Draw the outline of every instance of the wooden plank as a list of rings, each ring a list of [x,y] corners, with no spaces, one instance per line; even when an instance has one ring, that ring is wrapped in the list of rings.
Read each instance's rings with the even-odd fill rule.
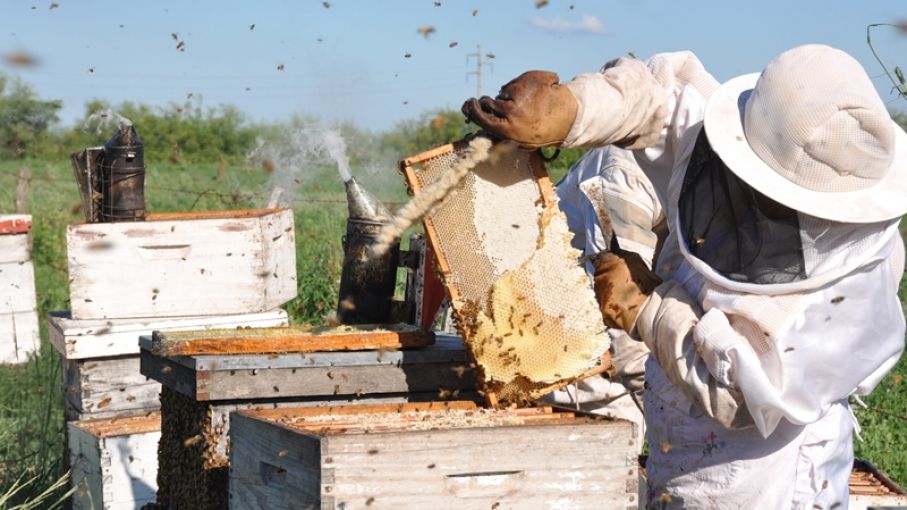
[[[225,329],[201,331],[167,332],[155,332],[152,337],[151,352],[156,355],[167,356],[210,354],[244,354],[354,350],[398,349],[429,346],[434,342],[434,333],[414,326],[357,325],[349,326],[314,328],[303,326],[294,326],[277,328]]]
[[[83,360],[63,360],[64,394],[72,412],[77,413],[80,419],[92,417],[97,413],[103,413],[107,416],[144,414],[160,408],[158,397],[161,387],[160,383],[149,379],[141,374],[139,355],[124,356]]]
[[[29,234],[17,234],[13,235],[0,235],[0,264],[7,263],[17,263],[31,260],[31,239]]]
[[[239,211],[234,218],[217,215],[190,215],[177,218],[152,216],[150,221],[70,225],[67,230],[67,248],[72,316],[79,319],[195,316],[262,312],[276,308],[296,296],[295,245],[292,241],[293,215],[291,210],[276,210],[262,214]],[[276,230],[287,233],[279,237],[270,234]]]
[[[33,311],[37,309],[36,302],[36,295],[33,264],[31,260],[15,262],[0,263],[0,313]]]
[[[258,412],[235,412],[231,437],[231,509],[262,508],[301,508],[360,509],[375,508],[420,509],[498,508],[537,509],[635,508],[637,501],[636,440],[631,423],[622,421],[581,420],[547,421],[530,425],[480,428],[381,431],[364,434],[337,433],[321,437],[283,427]],[[542,410],[533,416],[552,416]],[[283,410],[285,415],[296,410]],[[269,416],[281,414],[268,411]]]
[[[304,417],[325,415],[341,416],[374,413],[396,413],[414,411],[474,410],[479,409],[474,401],[458,401],[430,402],[413,402],[394,404],[361,404],[332,406],[313,408],[267,409],[240,411],[236,414],[268,420],[273,420],[283,416]]]
[[[331,397],[339,395],[379,394],[405,392],[426,392],[441,396],[475,389],[475,379],[465,358],[462,345],[452,349],[449,341],[446,346],[434,346],[420,350],[383,352],[373,351],[346,352],[292,353],[265,355],[212,355],[161,357],[143,349],[141,353],[141,374],[159,382],[195,400],[207,401],[285,397]]]
[[[100,469],[101,461],[101,451],[92,435],[83,430],[67,426],[68,445],[67,443],[69,461],[71,472],[71,486],[75,489],[72,498],[72,508],[76,510],[100,508],[103,498],[103,491],[102,474]]]
[[[272,214],[279,213],[283,209],[275,208],[264,208],[260,209],[226,210],[204,211],[188,211],[168,212],[146,213],[146,221],[177,221],[225,219],[250,218],[260,218]]]
[[[197,371],[206,371],[248,369],[299,368],[347,366],[404,365],[422,363],[459,363],[467,361],[465,350],[458,336],[438,334],[434,345],[419,349],[403,350],[343,351],[228,355],[201,355],[168,357],[169,360]],[[142,336],[139,342],[142,350],[151,355],[151,338]]]
[[[73,319],[68,311],[51,312],[47,320],[49,340],[65,359],[77,359],[96,358],[140,353],[138,338],[143,335],[151,335],[154,330],[167,331],[223,328],[284,326],[288,324],[286,312],[280,309],[260,313],[216,316],[171,317],[127,319]]]
[[[0,312],[0,363],[25,363],[31,354],[38,351],[40,344],[38,317],[37,311]]]
[[[161,417],[160,412],[153,412],[143,416],[127,417],[122,417],[110,419],[92,419],[75,422],[71,425],[88,433],[96,437],[109,437],[138,434],[157,431],[160,431]]]
[[[416,392],[428,392],[440,395],[454,391],[470,390],[474,388],[474,376],[465,364],[418,364],[398,366],[390,365],[343,367],[244,369],[196,373],[194,398],[198,401],[310,396],[315,397],[325,397],[339,395],[353,395]]]

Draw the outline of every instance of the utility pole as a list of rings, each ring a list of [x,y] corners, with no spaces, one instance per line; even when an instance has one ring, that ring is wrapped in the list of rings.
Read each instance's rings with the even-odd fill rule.
[[[477,88],[476,97],[482,97],[482,71],[484,66],[488,66],[491,72],[493,73],[493,63],[489,62],[483,62],[483,57],[481,45],[477,45],[477,50],[475,53],[467,54],[467,65],[469,65],[470,57],[476,57],[476,71],[468,71],[466,77],[468,82],[469,75],[476,75],[476,80]]]

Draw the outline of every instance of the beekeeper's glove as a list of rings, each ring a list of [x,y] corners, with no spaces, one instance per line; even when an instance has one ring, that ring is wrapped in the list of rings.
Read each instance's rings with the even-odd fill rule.
[[[559,78],[556,73],[545,71],[528,71],[503,86],[494,100],[488,96],[466,100],[462,107],[463,114],[493,136],[517,142],[524,148],[531,149],[542,147],[557,146],[563,143],[570,131],[577,113],[577,102],[572,93],[567,87],[559,83]]]
[[[614,245],[610,251],[600,253],[593,261],[594,269],[594,287],[605,325],[611,328],[617,328],[629,332],[633,331],[637,315],[650,294],[661,283],[661,279],[649,269],[643,259],[636,253],[625,251]]]

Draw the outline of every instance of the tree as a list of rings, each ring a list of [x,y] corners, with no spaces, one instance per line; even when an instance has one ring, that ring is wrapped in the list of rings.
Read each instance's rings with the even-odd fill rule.
[[[0,157],[24,157],[38,152],[38,145],[43,142],[50,126],[59,121],[57,114],[63,105],[60,100],[40,100],[34,90],[19,79],[0,74]]]

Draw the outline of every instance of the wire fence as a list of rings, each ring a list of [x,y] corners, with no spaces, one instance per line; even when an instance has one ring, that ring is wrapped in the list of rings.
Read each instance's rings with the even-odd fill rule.
[[[170,187],[145,184],[144,189],[149,190],[182,194],[196,197],[188,210],[192,210],[204,196],[214,196],[227,203],[235,203],[241,200],[251,200],[255,199],[262,200],[267,199],[270,193],[244,190],[226,190],[218,188],[208,188],[203,190],[180,187]],[[76,186],[75,178],[60,178],[46,174],[32,173],[30,178],[31,182],[38,181],[52,183],[56,185]],[[292,206],[316,206],[329,204],[346,205],[347,201],[343,199],[323,199],[307,197],[304,201],[297,201]],[[6,170],[0,169],[0,177],[6,177],[15,182],[21,178],[18,170]],[[402,202],[383,201],[384,204],[394,208],[401,206]]]

